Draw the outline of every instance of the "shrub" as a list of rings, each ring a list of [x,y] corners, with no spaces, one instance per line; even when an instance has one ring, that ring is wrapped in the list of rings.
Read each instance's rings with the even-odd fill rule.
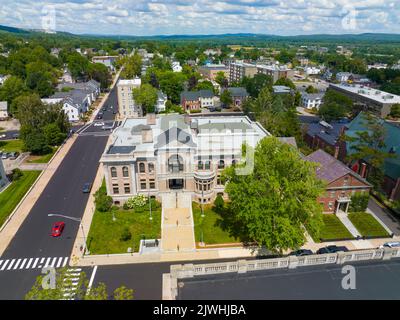
[[[217,212],[221,212],[224,208],[224,201],[222,196],[221,195],[217,195],[217,196],[214,202],[215,209]]]
[[[95,193],[94,198],[95,196],[95,204],[98,211],[102,212],[106,212],[110,211],[111,207],[112,207],[113,203],[112,197],[108,196],[104,187],[102,187]]]
[[[351,197],[351,202],[349,207],[349,211],[352,212],[365,212],[368,206],[369,196],[369,194],[365,194],[357,193]]]
[[[147,201],[147,197],[142,194],[139,194],[135,196],[128,200],[127,201],[124,205],[124,209],[133,209],[137,210],[144,207],[146,205]]]
[[[18,168],[16,168],[12,170],[11,180],[14,181],[15,181],[19,179],[23,176],[23,172]]]
[[[120,238],[121,241],[127,241],[131,240],[132,236],[132,235],[128,227],[125,227],[122,232]]]

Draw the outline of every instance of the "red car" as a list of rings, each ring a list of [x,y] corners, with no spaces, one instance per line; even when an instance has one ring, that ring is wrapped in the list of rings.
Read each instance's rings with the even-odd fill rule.
[[[61,235],[64,229],[65,225],[65,223],[63,222],[57,222],[53,225],[52,229],[51,236],[56,237],[62,236]]]

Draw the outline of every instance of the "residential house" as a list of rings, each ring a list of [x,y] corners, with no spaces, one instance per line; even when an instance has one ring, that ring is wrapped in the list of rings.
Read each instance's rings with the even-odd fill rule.
[[[96,56],[92,58],[92,62],[95,63],[100,63],[104,65],[112,71],[115,71],[115,67],[114,64],[118,58],[118,56]]]
[[[231,104],[235,107],[239,107],[240,108],[245,100],[249,97],[249,95],[244,87],[230,87],[222,89],[221,95],[223,91],[227,90],[230,92],[232,99],[233,103]]]
[[[384,118],[391,112],[391,107],[395,104],[400,104],[400,96],[390,93],[368,87],[361,85],[337,84],[329,83],[329,90],[333,90],[349,97],[361,107],[365,110],[368,110],[381,117]]]
[[[383,126],[385,130],[384,145],[382,151],[393,154],[393,158],[388,158],[385,160],[383,169],[384,173],[384,181],[382,185],[382,188],[390,200],[400,200],[400,128],[398,125],[390,123],[381,119],[378,120]],[[366,121],[364,118],[364,113],[360,112],[346,127],[346,136],[355,137],[357,132],[367,132]],[[358,172],[363,177],[367,177],[371,169],[367,159],[360,159],[351,164],[354,171]],[[347,155],[351,155],[354,151],[352,148],[354,142],[347,142],[343,148]]]
[[[353,73],[347,72],[338,72],[336,75],[336,80],[340,82],[347,82],[352,74]]]
[[[201,110],[201,108],[210,108],[214,107],[215,103],[214,102],[214,93],[210,90],[201,90],[197,91],[185,91],[181,93],[181,104],[184,110],[184,111],[188,112],[196,110]]]
[[[7,101],[0,101],[0,120],[4,120],[8,119],[9,115],[8,114],[8,105]]]
[[[346,127],[350,122],[346,120],[341,121],[328,123],[324,121],[315,122],[307,123],[303,123],[302,126],[303,136],[304,140],[309,147],[314,150],[321,149],[328,151],[336,158],[343,161],[345,157],[346,153],[345,149],[345,143],[340,139]]]
[[[307,109],[315,109],[313,108],[319,109],[319,108],[323,102],[323,98],[325,94],[324,92],[310,94],[306,92],[303,92],[301,102],[302,102],[302,106]]]
[[[73,78],[71,73],[70,72],[66,67],[63,72],[63,74],[59,80],[61,81],[59,82],[66,83],[73,83],[75,82]]]
[[[1,157],[0,160],[0,192],[2,192],[8,185],[10,183],[6,175],[6,174],[3,163]]]
[[[157,113],[164,112],[166,109],[167,95],[163,93],[163,92],[159,90],[157,93],[157,102],[155,110]]]
[[[356,194],[369,194],[372,186],[363,178],[340,161],[322,150],[318,150],[303,158],[306,160],[317,164],[316,174],[318,178],[322,180],[326,185],[324,194],[319,197],[318,201],[323,207],[323,213],[331,213],[348,212],[352,196]]]
[[[375,64],[369,65],[367,67],[368,72],[371,69],[387,69],[388,65],[389,64],[379,63],[373,63]]]
[[[179,190],[191,192],[193,200],[200,203],[212,203],[218,194],[227,197],[224,191],[225,187],[221,178],[222,171],[227,167],[238,162],[242,157],[242,144],[246,143],[254,149],[259,141],[270,134],[257,122],[253,122],[247,116],[218,116],[209,114],[193,117],[189,115],[159,115],[149,114],[143,118],[127,119],[111,134],[111,144],[107,147],[100,160],[104,170],[107,194],[113,198],[114,204],[121,205],[134,196],[138,194],[160,198],[163,193]]]
[[[183,68],[182,67],[178,61],[174,61],[173,63],[172,61],[172,68],[173,72],[182,72]]]
[[[119,114],[122,118],[129,117],[137,117],[141,115],[142,111],[139,105],[137,105],[134,99],[133,94],[133,89],[140,88],[141,84],[141,78],[134,78],[136,79],[124,80],[119,80],[117,84],[118,103],[119,109]]]

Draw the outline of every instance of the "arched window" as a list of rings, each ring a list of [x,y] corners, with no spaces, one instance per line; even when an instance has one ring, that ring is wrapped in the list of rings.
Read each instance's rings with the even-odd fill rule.
[[[124,166],[122,169],[123,175],[123,177],[129,177],[129,172],[128,167]]]
[[[149,163],[148,165],[148,169],[150,173],[154,172],[154,164],[153,163]]]
[[[232,160],[232,164],[234,167],[237,163],[237,161],[236,160]]]
[[[198,170],[203,170],[204,169],[204,165],[202,161],[198,161]]]
[[[110,172],[111,170],[111,177],[113,178],[117,177],[117,169],[115,167],[111,167]]]
[[[211,161],[206,161],[205,164],[205,170],[210,170],[211,165]]]
[[[224,160],[220,160],[218,164],[218,169],[223,169],[225,167],[225,163]]]
[[[140,163],[139,166],[139,171],[140,173],[144,173],[145,171],[145,164],[144,163]]]
[[[168,160],[168,164],[169,172],[174,173],[176,173],[184,171],[184,168],[183,159],[181,156],[177,155],[172,155]]]

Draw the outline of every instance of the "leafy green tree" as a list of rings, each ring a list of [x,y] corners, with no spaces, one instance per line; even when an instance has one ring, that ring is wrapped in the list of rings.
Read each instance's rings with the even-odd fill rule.
[[[137,53],[134,54],[126,59],[123,71],[121,73],[121,77],[127,79],[131,79],[137,76],[141,75],[142,64],[142,60],[141,56]]]
[[[222,196],[219,194],[218,194],[214,202],[214,206],[217,212],[222,212],[224,208],[225,203]]]
[[[323,184],[316,176],[314,164],[304,161],[296,150],[288,144],[281,143],[277,138],[269,137],[261,140],[255,150],[254,157],[254,166],[252,172],[246,175],[239,174],[237,169],[245,164],[235,167],[228,167],[223,174],[223,179],[227,181],[225,190],[228,194],[230,199],[230,208],[234,226],[240,226],[240,235],[247,235],[248,241],[255,242],[269,250],[280,253],[288,249],[296,249],[302,246],[306,240],[303,228],[305,225],[312,234],[318,234],[322,224],[321,207],[317,200],[324,190]]]
[[[132,93],[136,103],[137,103],[141,106],[144,113],[144,114],[149,113],[153,113],[155,110],[155,106],[157,102],[158,94],[157,96],[157,91],[154,87],[149,84],[144,84],[139,88],[135,88]]]
[[[89,78],[95,80],[100,83],[101,87],[101,89],[106,89],[110,86],[111,82],[111,75],[106,66],[100,63],[92,63],[88,65],[88,74]]]
[[[400,104],[396,104],[391,107],[391,109],[390,116],[396,118],[400,118]]]
[[[159,78],[160,88],[168,97],[171,101],[172,103],[176,104],[180,104],[180,95],[181,93],[184,89],[184,84],[186,80],[186,76],[184,74],[180,73],[176,73],[171,71],[166,71],[168,72],[161,73]]]
[[[25,149],[33,153],[33,154],[40,155],[47,154],[51,152],[51,149],[47,142],[47,140],[44,134],[39,130],[34,130],[36,129],[28,128],[26,125],[22,125],[21,128],[20,132],[22,140],[24,141],[24,145]]]
[[[114,300],[133,300],[134,296],[133,295],[133,290],[125,287],[126,286],[121,286],[115,290],[113,294]]]
[[[349,142],[351,152],[349,156],[349,160],[358,160],[362,159],[368,162],[370,169],[366,179],[378,190],[380,190],[384,177],[384,163],[386,159],[393,158],[395,155],[384,150],[386,146],[385,142],[386,130],[383,124],[383,120],[379,119],[370,113],[362,113],[361,115],[365,130],[356,132],[354,136],[351,137],[347,135],[344,137],[345,141]]]
[[[16,109],[14,102],[14,99],[26,93],[27,93],[28,89],[25,85],[23,81],[19,78],[15,76],[11,76],[6,80],[2,86],[0,86],[0,100],[3,101],[7,101],[9,105],[9,110],[10,114],[15,115]]]
[[[228,79],[226,77],[224,72],[223,71],[219,71],[216,76],[215,79],[216,82],[223,88],[227,88],[228,86]]]
[[[108,298],[107,289],[105,284],[101,282],[102,283],[99,283],[97,287],[95,287],[89,288],[91,289],[87,291],[86,295],[84,295],[83,300],[107,300]]]
[[[121,241],[127,241],[131,240],[132,236],[132,235],[128,227],[125,227],[122,232],[120,238]]]
[[[255,76],[251,78],[245,77],[243,78],[242,83],[251,97],[256,98],[257,98],[261,90],[265,87],[272,88],[273,83],[273,79],[269,76],[264,74],[256,74]]]
[[[89,66],[89,62],[88,59],[77,52],[74,51],[68,55],[67,62],[69,71],[70,71],[72,76],[74,79],[78,79],[86,76],[88,71]]]
[[[212,82],[208,81],[200,81],[202,82],[198,82],[198,83],[194,89],[197,91],[202,90],[211,90],[209,91],[213,92],[215,91]]]
[[[310,94],[318,93],[318,89],[311,85],[310,85],[306,88],[306,92]]]
[[[56,123],[50,123],[43,127],[43,132],[46,139],[48,145],[55,146],[59,145],[64,141],[67,136],[67,134],[66,133],[61,131],[59,127]]]
[[[370,198],[369,194],[355,193],[351,198],[349,209],[350,212],[365,212],[368,206],[369,198]]]
[[[329,123],[333,121],[336,121],[341,119],[342,118],[346,117],[348,111],[343,105],[335,103],[324,103],[319,109],[318,111],[318,115],[325,121]]]
[[[228,89],[227,89],[223,91],[220,96],[220,100],[225,107],[229,107],[233,102],[233,99],[231,93]]]
[[[292,80],[291,80],[287,78],[282,78],[278,79],[275,83],[275,85],[287,86],[288,87],[294,90],[296,90],[296,87]]]
[[[105,186],[101,186],[98,191],[94,194],[95,200],[96,209],[101,212],[106,212],[110,211],[111,208],[113,203],[112,197],[108,196],[106,190]]]

